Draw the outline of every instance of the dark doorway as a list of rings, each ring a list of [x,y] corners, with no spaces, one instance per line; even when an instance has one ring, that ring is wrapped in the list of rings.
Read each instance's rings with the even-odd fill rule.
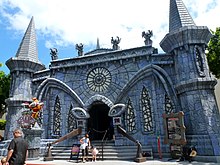
[[[108,113],[110,108],[105,104],[101,102],[94,102],[89,110],[90,117],[88,121],[88,128],[91,141],[92,140],[102,140],[105,134],[105,131],[108,130],[107,135],[106,133],[106,138],[110,140],[113,139],[114,129],[113,130],[112,118],[108,116]]]

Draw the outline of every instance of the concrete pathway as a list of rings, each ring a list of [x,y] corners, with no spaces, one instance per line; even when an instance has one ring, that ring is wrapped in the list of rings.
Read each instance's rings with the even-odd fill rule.
[[[90,162],[90,161],[85,163],[81,162],[78,163],[74,161],[60,160],[48,161],[44,161],[40,159],[41,160],[37,160],[27,161],[27,165],[71,165],[75,164],[80,165],[87,165],[85,164],[92,165],[135,165],[133,164],[138,165],[215,165],[220,164],[220,163],[210,163],[200,162],[194,161],[190,163],[188,161],[178,162],[175,160],[168,161],[168,159],[156,160],[148,160],[145,162],[139,163],[128,161],[102,161]]]

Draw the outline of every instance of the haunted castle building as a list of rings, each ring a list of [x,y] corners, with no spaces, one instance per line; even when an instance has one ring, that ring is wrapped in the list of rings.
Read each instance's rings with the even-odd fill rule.
[[[21,114],[22,107],[21,103],[30,102],[33,97],[38,98],[44,105],[39,122],[43,130],[42,139],[49,139],[61,137],[79,127],[83,127],[83,133],[89,132],[92,140],[100,140],[103,136],[102,132],[109,129],[109,139],[114,139],[115,145],[130,145],[129,140],[119,135],[115,126],[119,124],[132,136],[142,144],[152,148],[153,152],[157,152],[157,137],[160,136],[162,140],[165,135],[163,120],[163,114],[176,113],[182,111],[184,114],[184,121],[186,129],[185,133],[187,142],[196,146],[200,156],[212,158],[215,160],[220,157],[220,120],[219,113],[214,92],[214,88],[217,82],[215,78],[210,74],[205,54],[205,50],[212,35],[206,26],[196,26],[182,1],[183,0],[170,0],[169,31],[159,44],[165,53],[158,53],[153,46],[149,36],[152,32],[142,34],[145,39],[145,45],[138,47],[122,50],[119,48],[120,38],[112,39],[113,49],[107,49],[101,48],[97,42],[97,48],[92,51],[84,53],[82,44],[76,46],[78,53],[77,57],[65,59],[59,59],[56,49],[51,49],[52,60],[48,69],[39,61],[37,47],[34,20],[32,18],[15,57],[10,58],[6,63],[10,70],[11,80],[10,96],[7,100],[8,107],[7,122],[5,132],[5,138],[9,140],[12,136],[12,130],[18,125],[17,121]],[[162,152],[169,152],[169,146],[162,143]],[[79,137],[74,137],[71,141],[71,143],[79,141]],[[63,144],[68,144],[68,140]]]

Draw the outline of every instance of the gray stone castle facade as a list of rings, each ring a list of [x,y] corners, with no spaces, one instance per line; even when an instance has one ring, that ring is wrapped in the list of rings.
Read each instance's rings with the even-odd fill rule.
[[[106,130],[108,130],[108,139],[114,139],[115,145],[133,145],[130,141],[117,133],[116,125],[119,124],[132,136],[140,141],[142,145],[152,148],[153,152],[157,153],[157,137],[160,136],[163,140],[165,133],[162,115],[182,111],[184,112],[184,119],[186,130],[186,139],[189,144],[196,145],[199,155],[205,157],[210,157],[216,160],[220,157],[220,121],[219,113],[214,92],[214,88],[217,82],[215,78],[210,74],[205,54],[205,50],[212,35],[206,26],[196,26],[186,8],[181,0],[170,0],[170,14],[169,31],[159,44],[165,53],[159,55],[156,50],[152,45],[152,41],[145,36],[146,41],[144,46],[122,50],[118,47],[119,41],[119,37],[116,44],[113,42],[113,49],[108,49],[100,48],[98,44],[96,49],[90,52],[83,53],[78,45],[79,56],[67,59],[59,59],[55,50],[51,50],[52,59],[48,70],[38,59],[36,37],[33,17],[32,18],[15,57],[10,58],[6,63],[10,71],[12,79],[11,83],[10,96],[7,100],[8,108],[7,121],[5,133],[5,138],[10,140],[12,130],[18,126],[17,121],[20,116],[23,108],[21,104],[25,102],[30,102],[33,97],[37,97],[40,101],[44,102],[44,106],[39,121],[38,121],[44,131],[41,138],[45,139],[58,138],[79,127],[83,127],[83,134],[89,132],[92,140],[101,140]],[[78,142],[79,136],[63,143],[65,144]],[[169,152],[169,145],[162,144],[162,152]]]

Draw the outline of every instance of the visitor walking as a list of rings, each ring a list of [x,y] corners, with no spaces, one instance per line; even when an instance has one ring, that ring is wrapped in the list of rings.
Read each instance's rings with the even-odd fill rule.
[[[89,151],[88,153],[88,147],[90,147],[90,143],[89,136],[88,134],[85,134],[85,137],[81,138],[80,141],[81,145],[80,148],[82,151],[82,159],[85,164],[85,155],[86,157],[87,162],[88,160]]]
[[[10,143],[8,149],[8,151],[6,159],[6,165],[23,165],[27,164],[25,162],[27,158],[28,154],[28,144],[23,138],[23,133],[21,129],[17,128],[13,131],[14,140],[13,138],[11,142]]]

